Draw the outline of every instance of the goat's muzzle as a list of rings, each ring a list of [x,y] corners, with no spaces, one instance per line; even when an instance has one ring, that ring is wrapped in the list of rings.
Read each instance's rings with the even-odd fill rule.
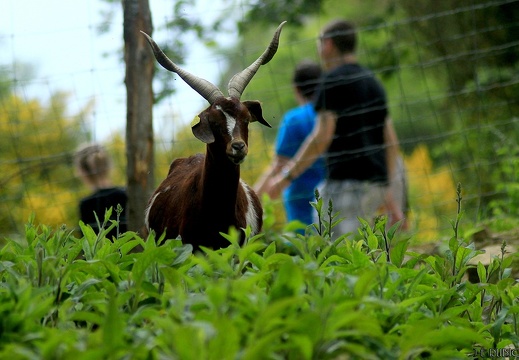
[[[235,140],[230,143],[230,145],[227,149],[227,155],[230,161],[237,165],[241,164],[244,160],[248,153],[248,147],[244,140]]]

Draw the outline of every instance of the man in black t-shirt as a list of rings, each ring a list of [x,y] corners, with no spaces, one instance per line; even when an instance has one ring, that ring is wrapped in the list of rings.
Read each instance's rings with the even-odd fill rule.
[[[314,106],[317,112],[322,111],[333,111],[337,117],[334,136],[326,152],[326,156],[328,168],[328,178],[332,180],[350,180],[369,181],[380,183],[387,183],[388,178],[384,144],[384,127],[387,115],[386,96],[382,87],[370,71],[355,63],[345,63],[326,74],[321,83]]]
[[[358,64],[355,53],[356,41],[356,32],[354,27],[349,21],[337,20],[327,24],[318,40],[318,49],[326,72],[318,89],[314,107],[318,114],[318,120],[313,131],[280,176],[272,182],[268,194],[273,197],[286,186],[290,179],[296,177],[315,161],[323,153],[327,161],[327,177],[321,189],[321,195],[326,205],[329,199],[333,200],[334,211],[340,211],[340,217],[346,218],[335,229],[335,234],[340,235],[355,231],[359,225],[357,216],[371,221],[379,209],[384,208],[388,214],[392,223],[403,219],[403,213],[400,205],[395,199],[388,185],[395,171],[398,157],[398,142],[389,118],[385,92],[381,84],[369,70]]]

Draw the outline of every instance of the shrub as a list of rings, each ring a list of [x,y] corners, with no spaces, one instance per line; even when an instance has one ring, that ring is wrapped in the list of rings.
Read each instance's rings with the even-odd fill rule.
[[[476,284],[465,281],[469,260],[479,253],[461,237],[461,209],[452,224],[453,232],[445,256],[420,254],[407,251],[408,240],[397,235],[398,224],[388,229],[385,218],[380,218],[372,226],[364,220],[356,235],[333,236],[333,225],[338,219],[330,203],[325,210],[320,198],[314,205],[320,213],[321,222],[303,235],[294,233],[295,223],[289,224],[280,232],[269,229],[269,218],[264,234],[248,237],[243,247],[238,245],[238,231],[233,229],[225,237],[231,242],[228,248],[215,251],[203,248],[203,254],[192,254],[190,246],[173,239],[158,247],[162,240],[151,234],[146,240],[129,231],[112,240],[105,237],[109,229],[117,225],[106,220],[99,234],[81,223],[84,237],[78,238],[65,228],[54,230],[28,221],[23,242],[9,240],[0,251],[0,358],[111,359],[370,359],[465,358],[479,349],[518,348],[519,286],[510,276],[508,257],[495,258],[488,268],[478,264],[477,269],[481,282]]]

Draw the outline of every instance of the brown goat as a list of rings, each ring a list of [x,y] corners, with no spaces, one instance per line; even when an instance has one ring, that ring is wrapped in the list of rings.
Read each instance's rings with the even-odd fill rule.
[[[143,33],[147,38],[159,63],[166,69],[176,73],[189,85],[209,102],[210,106],[199,114],[199,122],[192,127],[194,136],[206,144],[206,155],[197,154],[190,157],[177,159],[172,162],[167,176],[155,191],[149,201],[145,216],[145,220],[148,230],[153,230],[159,235],[166,231],[166,239],[172,239],[180,236],[183,242],[192,244],[195,251],[201,246],[217,249],[229,246],[228,241],[221,236],[221,232],[227,233],[232,226],[238,229],[250,226],[253,235],[261,231],[263,211],[257,195],[240,177],[240,165],[248,154],[248,124],[255,121],[270,127],[263,117],[260,103],[256,101],[240,101],[241,94],[260,66],[270,61],[277,50],[283,22],[277,29],[269,46],[261,56],[247,68],[233,77],[228,86],[229,97],[225,97],[216,86],[181,69],[166,56],[149,36]]]

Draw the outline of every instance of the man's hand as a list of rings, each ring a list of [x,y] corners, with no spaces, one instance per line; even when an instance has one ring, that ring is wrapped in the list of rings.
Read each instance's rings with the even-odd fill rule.
[[[277,175],[268,180],[266,185],[264,188],[264,192],[268,194],[271,199],[275,199],[279,198],[282,192],[290,183],[283,174],[277,174]]]

